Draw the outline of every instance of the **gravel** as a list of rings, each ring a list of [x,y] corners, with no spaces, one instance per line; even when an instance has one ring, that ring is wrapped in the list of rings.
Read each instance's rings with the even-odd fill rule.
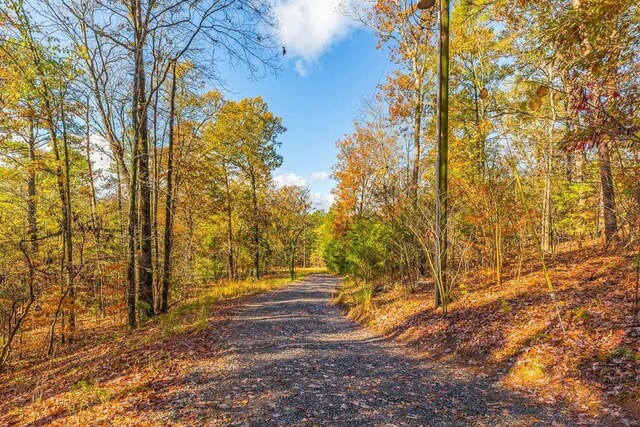
[[[420,357],[402,345],[375,335],[349,320],[330,301],[331,293],[339,279],[315,274],[302,283],[251,298],[235,312],[225,332],[226,349],[221,359],[207,361],[193,374],[188,388],[179,400],[188,403],[188,409],[173,407],[170,424],[189,425],[233,426],[492,426],[568,425],[568,421],[556,407],[545,407],[463,370],[439,365]]]

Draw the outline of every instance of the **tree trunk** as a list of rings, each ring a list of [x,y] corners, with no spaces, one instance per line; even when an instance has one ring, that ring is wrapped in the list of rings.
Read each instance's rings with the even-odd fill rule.
[[[546,166],[545,168],[544,178],[545,182],[543,196],[542,222],[541,241],[541,247],[544,252],[551,252],[551,176],[551,171]]]
[[[137,207],[139,151],[140,146],[139,141],[139,105],[144,102],[139,99],[140,95],[139,86],[139,73],[137,69],[142,59],[142,46],[136,46],[134,65],[136,69],[133,76],[132,125],[134,132],[134,136],[132,144],[132,162],[129,195],[128,227],[127,232],[128,247],[127,260],[127,322],[130,329],[137,327],[137,295],[138,291],[136,270],[137,248],[137,238],[138,218]],[[137,44],[141,43],[139,34],[140,7],[137,1],[132,0],[132,10],[134,14],[134,24],[136,28],[135,43]]]
[[[550,92],[549,97],[552,114],[551,120],[547,134],[548,138],[544,153],[544,186],[543,199],[541,247],[544,252],[552,252],[552,233],[551,208],[553,161],[553,149],[554,145],[553,136],[556,119],[556,114],[554,100],[554,94]]]
[[[290,268],[290,279],[293,281],[295,278],[295,243],[292,243],[291,248]]]
[[[254,277],[257,281],[260,277],[260,240],[259,229],[258,210],[257,191],[257,187],[255,174],[252,174],[251,178],[252,186],[252,193],[253,215],[253,233],[254,255]]]
[[[134,142],[138,147],[139,152],[140,204],[140,250],[138,256],[139,301],[143,304],[141,308],[146,318],[152,317],[154,312],[152,249],[153,243],[151,210],[151,188],[149,162],[149,147],[146,88],[146,79],[144,63],[144,48],[146,31],[143,27],[143,21],[141,5],[139,0],[133,0],[134,21],[136,25],[134,37],[135,48],[134,52],[135,58],[134,83],[135,100],[133,112],[135,116]]]
[[[422,108],[421,94],[419,90],[418,90],[416,95],[417,99],[414,112],[414,156],[411,186],[412,196],[415,204],[416,202],[417,204],[419,183],[421,148],[421,130]]]
[[[503,262],[502,245],[502,233],[500,219],[500,214],[498,208],[497,196],[494,203],[495,209],[494,234],[495,264],[495,270],[496,282],[498,286],[502,286],[502,266]]]
[[[66,117],[63,104],[61,108],[62,110],[63,145],[64,151],[64,172],[66,200],[66,216],[64,220],[65,224],[67,271],[67,286],[71,305],[75,304],[76,294],[76,290],[74,280],[74,267],[73,248],[72,213],[70,182],[70,169],[69,148],[66,125]],[[71,307],[69,317],[70,338],[73,339],[76,327],[76,315],[74,309]]]
[[[175,134],[174,128],[175,124],[175,104],[176,82],[176,64],[174,61],[170,98],[168,155],[167,162],[167,191],[165,203],[165,222],[164,245],[164,258],[161,305],[161,313],[168,313],[168,301],[170,288],[171,274],[171,258],[173,238],[174,198],[173,182],[174,168],[174,156]]]
[[[234,243],[233,232],[232,213],[231,196],[229,179],[226,165],[223,166],[224,171],[226,194],[227,236],[227,251],[228,249],[227,258],[228,272],[229,280],[233,280],[236,278],[236,274],[234,262]]]
[[[35,149],[36,144],[35,131],[35,125],[33,117],[31,117],[29,127],[28,154],[29,161],[28,174],[28,195],[27,206],[29,230],[28,231],[29,237],[31,241],[31,249],[34,254],[38,252],[38,241],[37,236],[38,232],[37,225],[37,203],[36,205],[37,194],[35,160]]]
[[[61,271],[61,283],[66,283],[66,291],[62,289],[61,303],[67,294],[73,291],[73,296],[75,299],[75,290],[73,280],[73,254],[72,233],[71,226],[72,222],[69,183],[69,168],[68,145],[64,111],[64,102],[61,102],[61,112],[63,132],[63,140],[65,155],[65,168],[63,170],[56,124],[54,118],[54,114],[50,96],[51,93],[48,87],[47,81],[41,70],[39,56],[36,49],[32,43],[33,41],[29,36],[29,47],[34,55],[34,63],[35,69],[41,73],[42,85],[42,92],[40,93],[44,106],[44,112],[45,126],[48,130],[53,153],[56,161],[55,168],[55,173],[58,191],[62,207],[63,248],[64,247]],[[56,319],[54,318],[51,333],[51,344],[53,342]],[[75,317],[73,317],[72,330],[72,334],[75,326]],[[66,183],[65,180],[64,171],[66,171]],[[52,351],[52,344],[49,349]]]
[[[605,245],[608,245],[616,237],[617,231],[617,222],[613,179],[609,152],[609,148],[605,141],[601,140],[597,145],[598,149],[600,175],[601,183],[602,205],[602,210],[604,222],[604,227]]]
[[[96,245],[99,251],[101,250],[101,225],[99,222],[96,209],[97,205],[95,182],[93,167],[90,155],[91,154],[90,143],[90,109],[89,100],[87,97],[85,124],[86,124],[85,147],[85,151],[89,177],[90,191],[90,195],[89,199],[90,203],[90,211],[93,233],[96,240]],[[97,285],[97,290],[100,314],[104,318],[105,310],[103,296],[103,275],[102,260],[97,260],[97,277],[94,281]]]

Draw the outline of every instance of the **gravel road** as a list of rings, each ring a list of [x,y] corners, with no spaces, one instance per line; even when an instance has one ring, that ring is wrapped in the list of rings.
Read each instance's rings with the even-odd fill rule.
[[[178,400],[186,407],[173,406],[173,423],[186,425],[301,426],[493,426],[567,425],[566,419],[553,408],[546,408],[472,374],[440,366],[419,357],[401,345],[376,336],[344,317],[340,310],[330,303],[331,294],[338,282],[336,278],[318,275],[290,287],[251,298],[235,312],[225,334],[228,345],[222,358],[193,371],[188,378],[190,386]]]

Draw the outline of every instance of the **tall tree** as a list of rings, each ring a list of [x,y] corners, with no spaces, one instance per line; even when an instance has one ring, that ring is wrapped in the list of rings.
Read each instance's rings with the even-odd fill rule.
[[[218,145],[226,162],[238,171],[248,183],[250,190],[253,266],[253,275],[257,280],[260,276],[261,236],[262,229],[261,220],[262,193],[269,184],[271,177],[271,172],[282,164],[282,157],[275,151],[279,145],[278,138],[286,130],[281,123],[281,119],[269,111],[266,103],[260,98],[249,98],[238,102],[230,101],[221,107],[216,117],[216,122],[210,129],[207,137],[215,141],[219,141]]]

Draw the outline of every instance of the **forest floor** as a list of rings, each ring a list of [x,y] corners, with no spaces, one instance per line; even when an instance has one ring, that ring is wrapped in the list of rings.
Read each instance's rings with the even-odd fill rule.
[[[251,297],[210,306],[206,326],[187,330],[163,340],[122,352],[121,345],[130,345],[131,340],[108,344],[52,363],[45,373],[40,365],[28,373],[29,380],[37,382],[38,388],[16,393],[17,382],[1,391],[4,398],[11,391],[17,394],[2,403],[0,423],[24,425],[140,425],[361,426],[476,425],[496,426],[527,425],[570,425],[563,405],[542,405],[467,371],[448,368],[418,357],[399,344],[381,338],[345,318],[331,300],[338,278],[316,275],[301,283]]]
[[[159,394],[166,395],[184,384],[185,378],[205,360],[217,360],[227,344],[221,338],[233,310],[252,295],[291,285],[288,273],[273,275],[257,281],[222,282],[197,292],[197,296],[177,304],[168,315],[158,316],[133,332],[127,332],[119,315],[114,318],[110,315],[98,321],[87,314],[78,319],[79,330],[73,343],[57,344],[57,353],[52,360],[43,356],[43,349],[48,331],[36,329],[25,332],[24,343],[13,352],[21,357],[12,359],[7,371],[0,375],[0,426],[139,425],[158,425],[149,419],[149,412],[162,403],[155,399]],[[318,268],[299,271],[301,277],[318,272]]]
[[[454,364],[444,363],[362,327],[344,317],[331,300],[339,279],[317,274],[300,283],[288,286],[281,280],[245,292],[266,291],[258,295],[227,299],[217,294],[175,308],[169,316],[161,316],[130,334],[107,334],[91,337],[51,361],[35,360],[12,368],[0,382],[0,425],[41,426],[79,426],[98,425],[143,426],[173,425],[326,426],[513,425],[623,425],[576,412],[574,407],[558,400],[542,399],[516,390],[491,375]]]
[[[588,425],[598,423],[617,426],[640,425],[640,319],[635,311],[636,285],[636,269],[633,256],[620,250],[604,250],[595,245],[577,249],[565,250],[548,259],[550,272],[558,305],[557,309],[547,289],[540,263],[534,259],[521,263],[514,259],[505,266],[501,285],[496,284],[494,271],[477,272],[460,280],[453,291],[454,298],[447,316],[443,317],[440,310],[434,310],[432,283],[411,290],[404,286],[377,286],[375,290],[355,283],[345,283],[337,300],[352,318],[376,333],[405,344],[421,353],[425,359],[457,366],[474,372],[509,389],[521,391],[537,402],[551,404],[561,402],[581,413],[581,422]],[[562,318],[565,334],[560,325],[558,311]]]

